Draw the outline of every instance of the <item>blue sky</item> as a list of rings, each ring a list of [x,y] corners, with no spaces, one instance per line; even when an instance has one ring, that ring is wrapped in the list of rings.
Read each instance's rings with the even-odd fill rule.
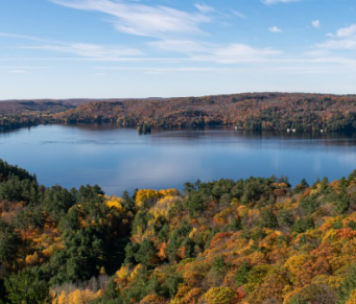
[[[167,0],[0,0],[0,99],[25,98],[63,98],[158,97],[204,95],[262,91],[311,92],[356,94],[356,0],[209,0],[203,1]]]

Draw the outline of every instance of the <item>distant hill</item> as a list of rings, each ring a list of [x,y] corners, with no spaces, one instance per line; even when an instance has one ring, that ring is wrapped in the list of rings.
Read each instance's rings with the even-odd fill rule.
[[[120,125],[130,126],[145,125],[155,127],[197,127],[207,125],[224,125],[233,124],[242,129],[255,130],[270,130],[321,131],[351,131],[356,130],[356,95],[340,95],[269,92],[271,93],[251,93],[197,97],[163,98],[131,99],[89,99],[5,101],[0,103],[0,115],[6,116],[7,121],[0,121],[0,125],[20,125],[28,123],[69,123],[114,122]]]
[[[206,125],[219,125],[234,124],[242,129],[263,130],[285,130],[289,128],[298,131],[307,131],[325,129],[339,131],[354,128],[353,124],[356,120],[356,95],[341,96],[337,95],[290,93],[245,93],[247,94],[224,95],[197,97],[171,98],[161,99],[138,99],[115,101],[96,101],[83,104],[73,109],[54,115],[57,120],[76,122],[116,121],[120,124],[128,125],[147,124],[159,127],[194,127]]]
[[[5,101],[0,102],[0,114],[5,115],[12,114],[16,115],[28,112],[34,112],[53,113],[62,112],[75,107],[83,103],[83,101],[65,100],[67,101],[47,100],[43,100],[39,101],[35,100],[11,100]]]

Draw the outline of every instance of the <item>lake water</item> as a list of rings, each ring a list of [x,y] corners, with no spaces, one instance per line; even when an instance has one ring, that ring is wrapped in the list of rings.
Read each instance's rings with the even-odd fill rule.
[[[122,129],[109,125],[97,125],[69,126],[53,125],[51,126],[41,126],[4,133],[0,133],[0,158],[12,164],[18,165],[37,175],[39,182],[49,186],[58,184],[68,188],[77,187],[83,184],[98,184],[109,194],[121,194],[125,189],[146,188],[159,189],[175,187],[181,189],[186,181],[194,182],[198,179],[208,181],[224,178],[238,179],[253,176],[288,176],[291,183],[295,185],[304,177],[311,184],[319,177],[327,176],[331,180],[346,176],[356,168],[356,137],[348,135],[318,135],[318,137],[291,135],[252,135],[229,128],[196,130],[155,131],[148,135],[139,135],[135,129]]]

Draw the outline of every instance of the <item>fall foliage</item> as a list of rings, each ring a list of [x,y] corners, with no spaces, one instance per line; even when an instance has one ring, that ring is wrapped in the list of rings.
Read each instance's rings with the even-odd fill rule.
[[[9,129],[51,123],[97,123],[110,122],[123,127],[129,126],[136,127],[140,133],[149,133],[152,128],[194,128],[212,125],[234,125],[239,129],[258,131],[284,131],[288,129],[292,132],[337,132],[354,131],[356,127],[356,97],[352,95],[343,95],[290,93],[245,93],[243,94],[208,96],[198,97],[133,99],[88,100],[82,99],[60,100],[5,101],[0,103],[0,129]],[[283,194],[285,190],[282,186],[275,189],[275,193]]]
[[[183,191],[172,189],[165,190],[141,189],[130,195],[126,192],[121,196],[106,196],[99,186],[87,186],[69,190],[56,186],[48,188],[38,184],[35,176],[22,169],[0,161],[0,303],[105,304],[154,304],[295,304],[299,303],[324,304],[351,304],[356,302],[356,171],[337,181],[319,180],[310,186],[304,181],[292,189],[286,177],[254,178],[243,180],[222,180],[205,183],[186,183]]]

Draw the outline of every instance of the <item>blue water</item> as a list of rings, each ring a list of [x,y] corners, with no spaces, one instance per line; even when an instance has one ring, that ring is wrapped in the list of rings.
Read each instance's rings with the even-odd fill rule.
[[[49,186],[58,184],[68,188],[75,187],[85,184],[99,184],[107,194],[121,194],[125,189],[132,191],[136,188],[148,188],[159,189],[175,187],[181,189],[186,181],[193,182],[197,180],[208,181],[224,178],[238,179],[253,176],[288,176],[291,183],[295,185],[304,177],[311,184],[319,177],[327,176],[331,180],[346,176],[356,168],[356,139],[349,135],[320,135],[316,137],[292,135],[255,135],[233,130],[233,128],[197,130],[156,131],[148,135],[139,135],[135,129],[122,129],[108,125],[95,125],[73,126],[51,125],[53,126],[41,126],[0,134],[0,158],[12,164],[18,165],[37,175],[39,182]]]

